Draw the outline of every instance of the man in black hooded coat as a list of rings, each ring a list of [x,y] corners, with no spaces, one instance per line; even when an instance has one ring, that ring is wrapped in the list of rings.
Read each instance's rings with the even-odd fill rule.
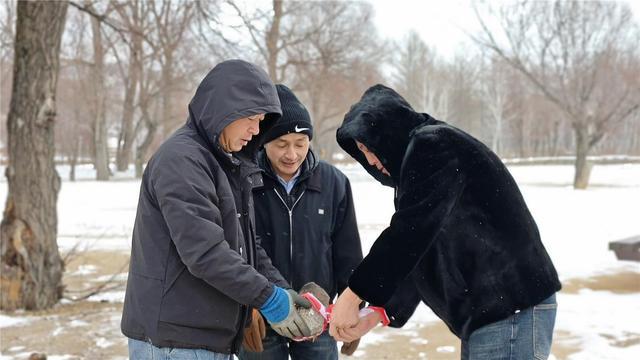
[[[265,72],[254,65],[240,60],[230,60],[218,64],[201,82],[190,104],[187,123],[166,140],[150,160],[143,175],[133,235],[130,265],[121,324],[122,333],[129,338],[130,359],[228,359],[239,350],[252,307],[259,309],[276,330],[296,329],[290,336],[307,336],[311,333],[300,324],[294,305],[311,306],[297,294],[282,289],[289,287],[256,241],[252,189],[263,182],[255,157],[263,135],[281,115],[280,103],[274,85]]]
[[[395,189],[395,212],[388,227],[380,235],[363,261],[351,276],[348,287],[336,301],[329,331],[339,340],[348,341],[368,331],[378,320],[374,313],[368,323],[357,318],[358,305],[362,300],[385,308],[393,326],[402,327],[422,299],[462,341],[463,358],[492,358],[506,354],[516,358],[547,358],[550,349],[556,310],[555,294],[561,287],[556,271],[541,241],[537,226],[514,180],[499,158],[486,146],[465,132],[423,113],[416,113],[396,91],[382,85],[376,85],[366,91],[361,100],[350,109],[337,133],[338,144],[380,182]]]

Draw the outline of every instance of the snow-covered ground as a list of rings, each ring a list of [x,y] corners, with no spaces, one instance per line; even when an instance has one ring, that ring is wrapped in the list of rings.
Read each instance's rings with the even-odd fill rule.
[[[610,334],[620,341],[632,335],[637,339],[640,334],[640,263],[618,261],[608,247],[608,241],[640,234],[640,164],[594,166],[590,189],[581,191],[573,190],[571,186],[573,174],[573,166],[511,166],[510,170],[520,186],[524,196],[539,226],[543,240],[563,281],[624,272],[637,274],[638,291],[621,294],[608,291],[582,290],[574,294],[561,293],[558,297],[559,307],[556,330],[571,332],[580,351],[571,355],[570,359],[640,359],[640,344],[625,347],[611,346]],[[139,190],[139,181],[133,180],[130,172],[117,175],[115,181],[103,182],[92,181],[93,171],[88,167],[79,167],[76,182],[65,181],[69,169],[61,165],[59,171],[63,179],[58,205],[59,221],[59,246],[64,252],[79,243],[81,248],[114,250],[128,252]],[[392,189],[380,185],[367,175],[359,165],[341,167],[351,180],[365,254],[393,214]],[[413,332],[420,324],[439,321],[426,306],[421,305],[414,316],[402,331]],[[0,314],[0,328],[28,322],[28,317]],[[6,180],[3,176],[0,180],[0,201],[4,206],[7,190]],[[363,338],[362,348],[380,340],[376,334]],[[122,298],[122,291],[110,297]]]

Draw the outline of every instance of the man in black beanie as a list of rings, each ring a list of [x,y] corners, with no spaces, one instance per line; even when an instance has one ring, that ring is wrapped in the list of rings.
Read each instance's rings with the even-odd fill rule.
[[[258,162],[263,172],[263,186],[255,188],[253,193],[256,217],[256,229],[262,245],[275,266],[294,289],[299,290],[307,282],[314,282],[323,288],[332,299],[346,288],[348,278],[363,258],[349,181],[346,176],[330,164],[320,161],[309,147],[313,132],[313,126],[308,111],[289,88],[283,85],[275,85],[281,104],[283,115],[265,135],[264,149],[258,154]],[[252,324],[245,330],[244,344],[239,357],[243,360],[286,360],[290,355],[292,359],[338,359],[337,343],[326,331],[313,341],[296,342],[278,335],[270,328],[266,330],[260,312],[254,312]],[[342,353],[352,354],[357,347],[359,339],[342,346]]]

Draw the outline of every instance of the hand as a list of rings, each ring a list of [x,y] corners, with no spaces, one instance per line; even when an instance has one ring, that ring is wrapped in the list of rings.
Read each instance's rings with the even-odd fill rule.
[[[346,338],[344,332],[345,330],[356,326],[359,321],[359,306],[361,302],[361,299],[347,287],[338,298],[332,309],[329,332],[336,340],[349,342],[354,340],[357,338]]]
[[[361,339],[357,339],[351,342],[344,342],[341,348],[340,352],[345,355],[351,356],[355,352],[358,347],[360,340]]]
[[[257,309],[253,309],[252,314],[252,318],[251,323],[249,327],[245,328],[244,333],[243,345],[246,350],[253,352],[261,352],[264,350],[262,341],[266,335],[266,330],[264,321],[261,315]]]
[[[267,320],[275,332],[282,336],[290,338],[296,338],[312,336],[310,328],[296,310],[297,306],[307,309],[311,308],[311,304],[308,300],[301,296],[291,289],[285,290],[279,287],[275,286],[274,293],[265,303],[260,310]]]
[[[350,328],[346,328],[341,331],[339,337],[335,337],[337,341],[352,342],[358,340],[376,326],[381,320],[381,316],[378,312],[374,312],[361,317],[359,323],[355,326]]]

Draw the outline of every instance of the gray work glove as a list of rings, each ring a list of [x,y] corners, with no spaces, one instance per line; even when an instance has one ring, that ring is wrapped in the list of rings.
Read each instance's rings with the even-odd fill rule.
[[[281,321],[277,322],[269,322],[273,330],[280,335],[290,338],[294,338],[307,337],[313,335],[309,327],[305,321],[296,310],[299,307],[307,309],[311,308],[311,303],[306,299],[298,294],[293,290],[289,288],[286,292],[289,302],[289,311],[287,317]]]

